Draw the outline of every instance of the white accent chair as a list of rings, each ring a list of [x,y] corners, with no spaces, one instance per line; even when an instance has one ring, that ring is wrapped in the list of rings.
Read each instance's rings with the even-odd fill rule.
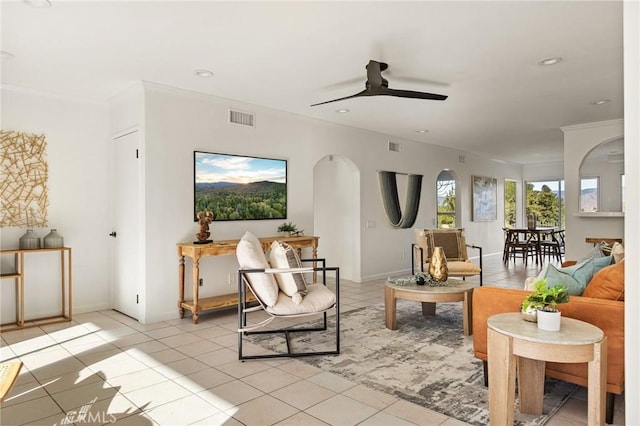
[[[272,264],[279,263],[275,269],[271,267],[258,239],[247,231],[237,246],[236,253],[239,265],[238,276],[238,291],[239,295],[238,312],[238,356],[241,361],[248,359],[307,356],[314,355],[340,354],[339,317],[339,267],[324,267],[324,259],[295,260],[295,267],[283,268],[272,253]],[[335,310],[333,325],[335,332],[335,349],[295,352],[290,339],[290,333],[309,332],[329,332],[328,313]],[[244,338],[251,334],[265,334],[267,333],[284,333],[287,351],[280,353],[272,352],[248,355],[244,353]],[[316,326],[315,322],[263,329],[275,320],[296,318],[308,317],[310,322],[315,319],[322,323]],[[301,284],[300,278],[305,279],[310,273],[321,275],[321,283]],[[327,272],[335,273],[335,293],[327,287]],[[300,267],[302,262],[322,263],[321,267]],[[306,288],[290,290],[295,280]],[[254,295],[255,301],[250,300],[249,294]],[[278,248],[272,246],[272,252]]]

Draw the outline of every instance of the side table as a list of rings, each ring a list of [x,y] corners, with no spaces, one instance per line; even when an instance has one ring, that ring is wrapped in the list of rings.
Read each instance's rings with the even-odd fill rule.
[[[488,320],[488,362],[490,423],[497,425],[512,425],[514,420],[514,402],[516,367],[517,362],[518,386],[521,413],[542,415],[544,384],[545,362],[574,363],[588,363],[588,425],[605,425],[605,405],[607,350],[607,340],[601,329],[583,321],[562,317],[561,330],[557,332],[539,330],[535,323],[524,321],[519,313],[504,313],[491,316]]]

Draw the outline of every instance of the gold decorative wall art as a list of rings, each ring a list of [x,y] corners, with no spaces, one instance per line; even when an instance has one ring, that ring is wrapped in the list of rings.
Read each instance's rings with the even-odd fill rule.
[[[48,197],[47,191],[48,173],[48,166],[46,160],[46,144],[45,135],[30,134],[21,132],[0,130],[0,227],[46,227],[48,223],[47,219]]]

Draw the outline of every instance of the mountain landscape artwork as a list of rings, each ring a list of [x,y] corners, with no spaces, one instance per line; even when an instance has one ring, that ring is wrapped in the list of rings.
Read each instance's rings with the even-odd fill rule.
[[[287,219],[287,164],[286,160],[194,151],[194,221],[198,211],[213,211],[215,221],[279,219]]]

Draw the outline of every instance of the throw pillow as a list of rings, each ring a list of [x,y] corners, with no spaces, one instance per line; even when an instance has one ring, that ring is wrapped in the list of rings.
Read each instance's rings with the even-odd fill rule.
[[[292,299],[294,303],[298,304],[302,302],[302,298],[307,292],[307,284],[306,279],[303,273],[279,273],[275,275],[280,290]],[[284,242],[274,241],[271,246],[270,255],[270,263],[273,268],[300,268],[303,266],[298,256],[297,251],[288,244]]]
[[[605,268],[596,273],[591,281],[583,293],[583,297],[599,298],[604,299],[624,301],[624,259],[623,261],[616,263]]]
[[[548,287],[552,287],[559,284],[563,284],[567,289],[570,295],[578,296],[582,294],[588,284],[591,280],[594,274],[603,268],[611,264],[612,256],[605,256],[607,257],[593,258],[588,260],[565,268],[558,268],[551,264],[547,264],[543,269],[534,282],[542,279],[546,279]]]
[[[263,251],[260,242],[253,234],[246,232],[238,244],[236,250],[237,259],[241,269],[269,269],[269,264]],[[246,275],[256,296],[265,304],[270,307],[274,306],[278,299],[278,285],[273,275],[261,273],[251,273]]]
[[[611,253],[614,259],[614,262],[617,263],[621,262],[624,258],[624,247],[621,243],[615,242],[612,248]]]
[[[603,252],[603,246],[606,246],[606,243],[601,243],[597,244],[577,261],[577,263],[581,263],[591,259],[598,258],[605,256]]]

